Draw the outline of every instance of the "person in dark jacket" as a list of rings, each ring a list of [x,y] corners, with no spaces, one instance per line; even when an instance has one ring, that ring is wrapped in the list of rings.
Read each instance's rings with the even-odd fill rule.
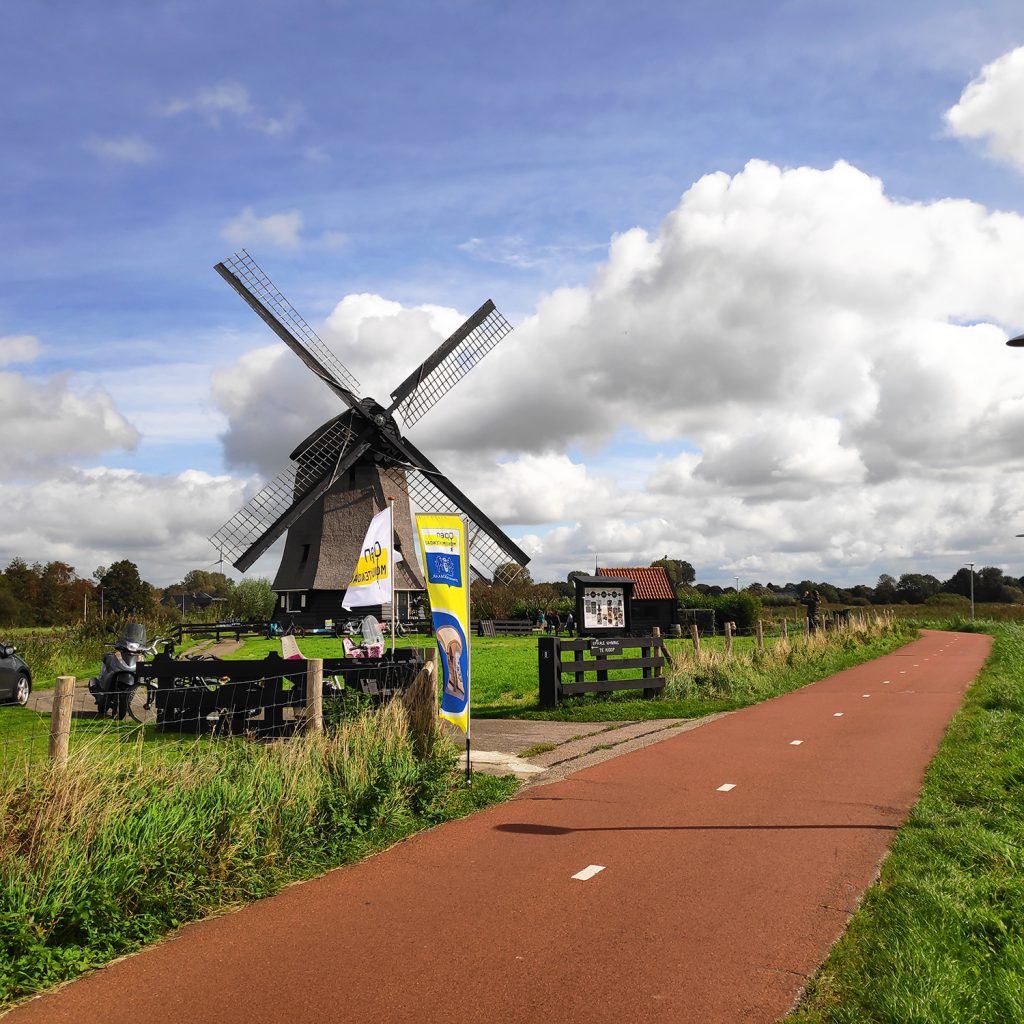
[[[805,591],[802,602],[806,606],[809,629],[809,633],[816,633],[819,627],[819,619],[820,595],[816,588]]]

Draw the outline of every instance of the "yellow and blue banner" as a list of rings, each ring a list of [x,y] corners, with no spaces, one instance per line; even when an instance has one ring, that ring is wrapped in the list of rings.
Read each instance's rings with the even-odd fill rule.
[[[435,635],[441,662],[443,684],[439,716],[454,723],[470,737],[470,580],[468,539],[464,520],[457,514],[416,514],[416,520]]]

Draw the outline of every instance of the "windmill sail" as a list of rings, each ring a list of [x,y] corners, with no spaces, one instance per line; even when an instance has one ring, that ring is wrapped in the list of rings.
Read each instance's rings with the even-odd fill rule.
[[[294,455],[287,468],[265,485],[209,539],[241,570],[246,570],[307,507],[329,488],[337,472],[364,452],[368,445],[355,435],[348,424],[339,417],[314,436],[306,447]]]
[[[411,426],[457,384],[488,353],[513,329],[489,299],[393,392],[390,410],[399,409],[406,426]]]
[[[496,570],[511,563],[524,567],[530,559],[513,540],[492,524],[465,498],[461,503],[444,492],[427,474],[415,469],[403,469],[392,468],[387,474],[404,473],[411,505],[418,511],[429,513],[455,513],[465,516],[469,521],[469,533],[471,560],[476,574],[489,580],[494,577]],[[446,479],[440,478],[444,484],[462,497]]]
[[[315,332],[247,252],[243,249],[228,259],[216,265],[215,269],[246,302],[299,357],[318,376],[352,407],[358,400],[359,382]]]

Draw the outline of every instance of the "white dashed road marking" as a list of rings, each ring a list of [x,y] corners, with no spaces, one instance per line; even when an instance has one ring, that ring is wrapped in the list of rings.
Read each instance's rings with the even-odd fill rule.
[[[571,876],[572,879],[581,880],[588,880],[600,872],[605,870],[605,866],[592,864]]]
[[[864,698],[868,698],[872,695],[866,693],[861,695]]]
[[[795,739],[795,740],[790,741],[790,745],[800,745],[804,742],[803,741],[799,739]]]
[[[884,680],[882,681],[883,685],[887,685],[890,684],[890,680]]]
[[[833,714],[833,717],[842,717],[844,713],[842,712],[837,712]]]
[[[730,783],[726,783],[716,788],[718,792],[728,792],[735,788],[735,784]]]

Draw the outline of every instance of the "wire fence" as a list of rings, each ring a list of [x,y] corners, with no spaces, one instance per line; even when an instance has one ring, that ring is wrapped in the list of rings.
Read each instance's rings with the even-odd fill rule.
[[[29,769],[46,763],[65,763],[72,752],[86,750],[122,755],[130,748],[139,756],[188,757],[195,744],[219,740],[270,742],[287,740],[308,731],[323,731],[394,698],[407,698],[424,667],[433,671],[433,653],[407,649],[390,658],[364,660],[347,658],[298,660],[271,658],[263,662],[223,661],[216,659],[174,659],[165,655],[139,667],[138,676],[125,684],[101,690],[92,681],[59,676],[54,687],[28,694],[16,691],[0,697],[0,765],[23,764]]]

